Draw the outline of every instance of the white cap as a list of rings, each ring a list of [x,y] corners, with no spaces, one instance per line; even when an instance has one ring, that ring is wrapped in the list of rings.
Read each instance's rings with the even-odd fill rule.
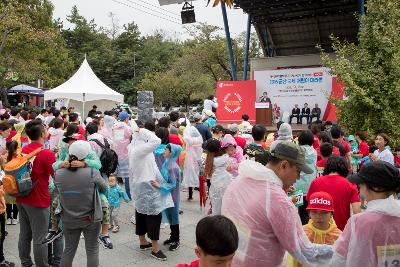
[[[82,160],[86,158],[89,153],[91,149],[89,142],[80,140],[78,140],[71,144],[69,148],[69,155],[73,155],[77,157],[79,159],[77,160]]]

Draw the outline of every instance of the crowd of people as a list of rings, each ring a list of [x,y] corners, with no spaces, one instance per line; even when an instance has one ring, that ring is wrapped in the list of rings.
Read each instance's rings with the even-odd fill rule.
[[[180,202],[194,200],[193,192],[198,189],[200,204],[207,216],[198,222],[196,229],[196,260],[189,265],[183,263],[177,266],[393,266],[400,258],[400,205],[397,199],[400,188],[400,147],[393,146],[388,135],[381,133],[376,135],[374,144],[368,144],[369,137],[364,130],[347,136],[340,126],[330,123],[312,122],[309,129],[294,134],[290,124],[280,122],[276,133],[267,134],[265,126],[249,124],[249,117],[244,113],[241,124],[219,125],[214,112],[217,105],[210,96],[202,113],[190,115],[174,112],[157,120],[139,121],[123,110],[99,112],[94,105],[85,121],[73,108],[44,109],[38,114],[33,111],[14,109],[0,110],[0,148],[3,183],[4,190],[0,190],[0,267],[15,266],[4,259],[3,246],[6,234],[5,226],[19,223],[20,229],[18,244],[19,256],[22,266],[71,266],[81,237],[85,239],[87,266],[99,266],[99,242],[106,250],[114,247],[109,232],[118,233],[121,229],[119,214],[121,207],[130,207],[140,250],[149,250],[152,257],[163,261],[168,260],[159,243],[161,225],[170,225],[170,237],[161,243],[171,252],[180,248]],[[31,167],[26,171],[31,183],[29,193],[12,194],[9,181],[15,174],[15,165],[31,160]],[[182,190],[187,190],[187,200],[180,200]],[[134,207],[121,205],[122,201],[131,203]]]

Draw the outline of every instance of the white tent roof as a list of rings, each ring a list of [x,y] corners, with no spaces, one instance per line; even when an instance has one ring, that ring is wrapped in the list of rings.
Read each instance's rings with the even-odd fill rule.
[[[51,90],[45,91],[44,96],[44,100],[52,100],[61,98],[74,100],[84,102],[106,99],[107,100],[114,101],[119,103],[123,103],[124,97],[123,95],[113,90],[106,85],[98,78],[89,65],[85,57],[82,64],[75,74],[68,80],[64,83],[57,87]]]

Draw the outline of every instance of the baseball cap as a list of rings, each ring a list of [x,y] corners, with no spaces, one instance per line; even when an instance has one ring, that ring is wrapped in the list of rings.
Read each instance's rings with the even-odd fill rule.
[[[221,149],[221,145],[220,141],[214,138],[210,138],[212,139],[209,139],[205,142],[204,142],[202,146],[204,150],[206,150],[210,152],[216,152],[220,150]]]
[[[121,121],[126,119],[129,118],[129,114],[126,112],[123,112],[119,113],[118,119]]]
[[[271,150],[270,154],[274,157],[284,160],[287,160],[292,163],[299,165],[301,171],[307,174],[312,174],[314,171],[309,167],[305,164],[305,154],[302,148],[301,148],[297,145],[294,143],[287,141],[282,141],[276,145],[274,149]]]
[[[333,200],[332,196],[328,193],[324,192],[315,192],[310,196],[307,208],[305,209],[310,210],[317,210],[328,211],[333,212],[334,210]]]
[[[89,153],[91,149],[89,142],[80,140],[79,140],[75,142],[69,147],[69,154],[72,155],[76,156],[78,159],[78,160],[82,160],[86,158]]]
[[[349,176],[348,179],[351,183],[357,184],[364,183],[376,187],[384,189],[392,189],[396,191],[400,189],[400,178],[399,169],[395,168],[392,164],[382,161],[376,161],[363,165],[358,173]]]

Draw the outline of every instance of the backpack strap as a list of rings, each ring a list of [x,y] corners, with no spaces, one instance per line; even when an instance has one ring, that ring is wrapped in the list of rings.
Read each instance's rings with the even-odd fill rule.
[[[35,150],[28,154],[22,155],[27,159],[29,159],[35,156],[40,153],[43,149],[44,148],[40,147],[36,149]]]
[[[102,144],[99,140],[95,139],[94,139],[90,141],[93,141],[103,149],[106,149],[106,146]],[[105,138],[104,140],[106,140]]]
[[[107,139],[108,138],[104,138],[105,147],[108,148],[110,148],[110,145]]]

